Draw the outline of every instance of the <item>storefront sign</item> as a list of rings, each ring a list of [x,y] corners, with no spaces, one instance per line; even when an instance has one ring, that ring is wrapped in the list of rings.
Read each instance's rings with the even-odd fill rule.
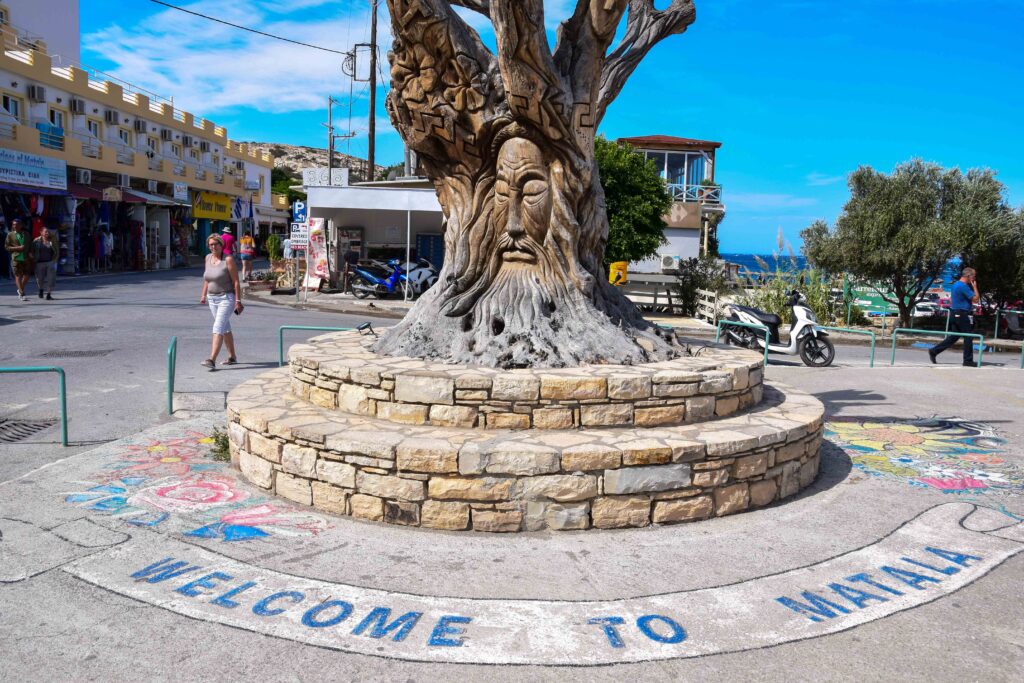
[[[212,192],[193,191],[193,218],[231,221],[232,198],[226,195]]]
[[[329,267],[327,255],[326,222],[324,218],[310,218],[308,225],[307,272],[312,276],[327,279],[329,275]]]
[[[188,201],[188,187],[187,183],[179,182],[175,182],[173,185],[173,198],[176,200],[186,202]]]
[[[35,187],[60,190],[67,190],[67,166],[65,161],[8,149],[0,149],[0,182],[6,182]]]
[[[308,246],[309,238],[309,226],[305,223],[291,223],[290,238],[291,249],[304,249]]]
[[[123,200],[123,194],[121,188],[117,187],[108,187],[103,189],[103,201],[119,202]]]
[[[244,190],[253,192],[261,190],[259,180],[246,180],[244,183]]]

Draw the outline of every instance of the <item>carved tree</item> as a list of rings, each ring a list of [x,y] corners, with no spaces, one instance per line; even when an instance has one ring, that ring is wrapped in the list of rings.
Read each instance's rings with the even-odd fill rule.
[[[554,52],[548,46],[541,0],[388,0],[394,37],[390,59],[392,88],[386,103],[393,123],[407,144],[416,151],[423,169],[434,185],[445,217],[446,260],[437,285],[427,292],[403,320],[378,341],[378,352],[503,367],[557,367],[593,363],[637,363],[673,357],[679,350],[668,334],[645,322],[633,304],[607,282],[601,263],[609,229],[593,150],[596,127],[636,66],[659,40],[684,31],[696,19],[692,0],[673,0],[668,8],[657,11],[652,0],[580,0],[572,16],[561,24]],[[452,6],[466,7],[490,18],[498,50],[492,53]],[[623,41],[609,52],[610,45],[625,15]]]

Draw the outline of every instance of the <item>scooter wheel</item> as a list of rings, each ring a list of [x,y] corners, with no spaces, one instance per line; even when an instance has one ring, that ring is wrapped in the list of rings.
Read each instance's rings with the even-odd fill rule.
[[[827,367],[833,362],[835,354],[834,344],[826,337],[817,338],[813,336],[807,336],[801,343],[799,352],[801,359],[805,365],[812,367]]]
[[[353,296],[360,299],[364,299],[372,293],[374,289],[373,285],[361,277],[355,277],[352,281],[350,286]]]

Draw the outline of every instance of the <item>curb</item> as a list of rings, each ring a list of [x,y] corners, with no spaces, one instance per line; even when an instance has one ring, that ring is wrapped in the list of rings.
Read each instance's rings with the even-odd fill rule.
[[[255,301],[302,310],[311,310],[321,312],[355,315],[365,315],[382,318],[403,319],[407,311],[403,310],[398,311],[391,308],[363,305],[323,304],[314,302],[304,303],[295,303],[291,296],[276,296],[263,292],[256,292],[250,293],[246,292],[244,296],[251,301]]]

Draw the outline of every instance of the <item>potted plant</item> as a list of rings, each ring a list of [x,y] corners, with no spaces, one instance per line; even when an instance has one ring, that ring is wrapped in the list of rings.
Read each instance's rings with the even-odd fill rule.
[[[248,284],[249,291],[269,291],[274,288],[278,275],[268,270],[260,271],[254,272]]]

